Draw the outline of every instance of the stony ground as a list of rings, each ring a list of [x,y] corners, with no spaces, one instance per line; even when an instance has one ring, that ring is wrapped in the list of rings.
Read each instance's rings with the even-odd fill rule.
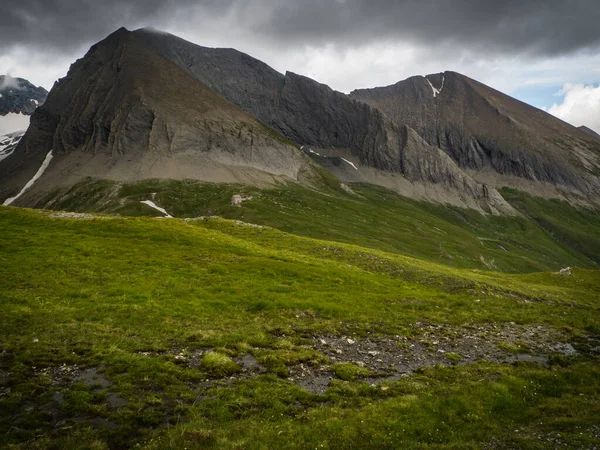
[[[576,358],[583,355],[600,359],[600,338],[588,335],[574,342],[568,342],[564,334],[549,327],[508,324],[473,324],[463,327],[414,323],[410,336],[388,335],[331,335],[323,334],[304,336],[305,348],[317,351],[325,357],[323,364],[300,363],[289,366],[287,379],[313,394],[324,394],[333,380],[340,377],[335,368],[348,363],[360,369],[355,380],[387,390],[387,384],[430,366],[442,365],[464,365],[484,361],[509,364],[524,362],[547,366],[552,358]],[[36,408],[56,427],[67,427],[74,422],[88,422],[94,426],[117,427],[110,420],[92,414],[70,417],[64,413],[65,394],[82,383],[104,399],[109,411],[115,411],[129,402],[114,389],[114,385],[103,373],[103,368],[63,364],[55,367],[33,367],[36,378],[45,377],[49,388],[55,390],[51,401],[39,407],[32,402],[24,406],[24,412],[29,413]],[[255,355],[266,349],[256,349],[232,358],[241,370],[228,376],[212,376],[189,384],[189,388],[196,394],[194,405],[213,397],[215,388],[223,388],[270,372]],[[202,358],[213,348],[195,349],[178,347],[169,352],[139,352],[142,356],[153,358],[164,356],[172,357],[179,364],[202,370]],[[10,373],[0,372],[0,398],[11,394]],[[173,413],[177,403],[171,401],[171,412],[165,416],[165,421],[184,420]],[[7,352],[1,352],[0,361],[12,358]],[[549,438],[548,442],[555,442],[560,448],[558,436],[554,441]],[[487,448],[497,448],[491,442]]]

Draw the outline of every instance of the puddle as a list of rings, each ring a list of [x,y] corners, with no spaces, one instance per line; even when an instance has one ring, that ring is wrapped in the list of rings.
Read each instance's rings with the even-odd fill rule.
[[[100,372],[99,374],[98,368],[89,368],[82,370],[77,376],[73,377],[76,382],[83,382],[91,386],[95,387],[106,388],[113,384],[105,378]]]
[[[130,402],[126,399],[123,399],[120,395],[119,393],[113,392],[109,392],[106,397],[106,401],[112,408],[117,409],[128,404]]]

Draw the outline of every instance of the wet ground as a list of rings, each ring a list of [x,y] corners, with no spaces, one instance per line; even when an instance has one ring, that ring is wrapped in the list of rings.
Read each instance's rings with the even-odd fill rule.
[[[523,326],[512,323],[504,324],[476,324],[459,327],[416,323],[413,327],[409,336],[389,335],[345,336],[323,334],[304,336],[307,347],[317,351],[326,357],[328,362],[320,365],[300,364],[289,366],[288,380],[315,394],[323,394],[335,378],[334,365],[340,363],[350,363],[368,370],[368,374],[356,381],[382,386],[385,390],[387,383],[405,377],[425,367],[439,365],[461,365],[485,361],[509,364],[521,361],[547,366],[553,357],[570,358],[583,354],[594,357],[600,357],[600,338],[588,336],[570,341],[565,335],[553,329],[541,326]],[[63,364],[58,366],[34,369],[35,377],[47,376],[49,389],[54,390],[51,401],[40,407],[32,403],[23,405],[23,410],[29,412],[37,408],[48,415],[53,426],[59,427],[71,420],[89,422],[96,425],[111,428],[117,426],[105,417],[86,416],[69,418],[61,408],[70,390],[77,384],[85,384],[94,392],[102,392],[108,412],[115,412],[128,403],[117,391],[112,382],[105,376],[102,368]],[[232,359],[241,367],[239,372],[227,377],[219,378],[208,376],[198,381],[190,382],[189,387],[196,397],[194,405],[212,396],[212,389],[226,387],[237,382],[251,379],[269,372],[251,352]],[[141,356],[152,358],[165,355],[174,358],[175,363],[202,371],[202,356],[213,349],[197,349],[177,348],[165,353],[139,352]],[[10,372],[0,370],[0,398],[10,395]],[[177,405],[161,393],[166,410],[173,409]]]

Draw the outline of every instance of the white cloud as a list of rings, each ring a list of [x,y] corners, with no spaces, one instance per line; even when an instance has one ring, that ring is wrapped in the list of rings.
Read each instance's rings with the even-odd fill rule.
[[[8,75],[25,79],[37,86],[42,86],[48,90],[50,90],[56,80],[65,76],[69,68],[70,64],[83,55],[89,46],[87,45],[74,54],[66,55],[56,53],[39,51],[29,47],[17,46],[6,52],[0,52],[0,75]]]
[[[584,125],[600,133],[600,83],[599,86],[579,84],[565,83],[560,91],[556,92],[558,96],[564,96],[561,104],[556,103],[548,109],[548,112],[565,121],[575,126],[579,126]]]
[[[25,115],[18,113],[9,113],[4,116],[0,116],[0,135],[4,135],[10,133],[18,131],[24,131],[28,128],[30,120],[30,116]]]

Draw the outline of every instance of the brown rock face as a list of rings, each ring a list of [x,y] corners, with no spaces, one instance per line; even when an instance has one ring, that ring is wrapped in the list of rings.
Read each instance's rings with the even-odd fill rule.
[[[600,139],[600,134],[599,134],[593,130],[586,126],[579,126],[578,129],[583,132],[589,135],[598,139]]]

